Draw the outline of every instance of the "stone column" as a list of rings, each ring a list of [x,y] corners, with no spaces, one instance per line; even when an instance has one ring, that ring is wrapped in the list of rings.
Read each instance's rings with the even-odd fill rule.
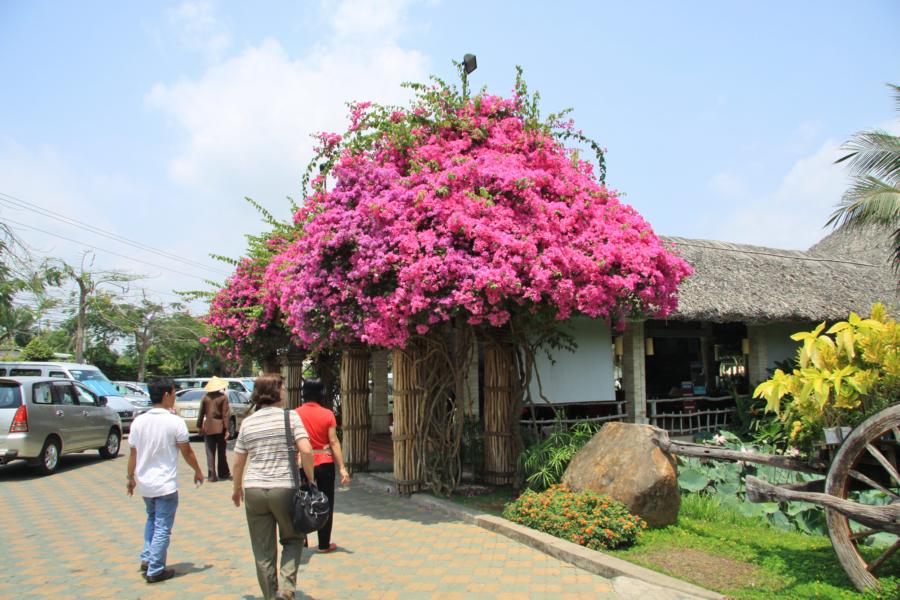
[[[388,350],[374,350],[371,355],[373,384],[371,429],[373,434],[390,434],[389,421],[388,388]]]
[[[626,404],[626,408],[633,423],[648,424],[646,394],[645,351],[644,330],[644,321],[629,321],[623,333],[623,354],[622,358],[623,382]]]
[[[768,362],[767,338],[765,334],[765,326],[747,324],[747,332],[749,343],[749,349],[747,369],[751,391],[760,383],[768,378],[767,370]]]

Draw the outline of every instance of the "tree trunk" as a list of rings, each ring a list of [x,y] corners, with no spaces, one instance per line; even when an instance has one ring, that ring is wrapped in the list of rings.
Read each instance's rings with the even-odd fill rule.
[[[495,485],[505,485],[513,483],[515,475],[514,436],[513,428],[518,426],[514,408],[516,380],[515,359],[511,345],[489,341],[484,344],[484,408],[485,438],[485,479],[487,483]]]
[[[260,362],[261,369],[264,375],[281,375],[281,364],[277,352],[264,356]]]
[[[75,334],[75,363],[84,363],[85,327],[86,329],[86,307],[88,290],[81,280],[77,279],[79,290],[79,300]]]
[[[343,351],[341,359],[340,376],[342,447],[347,465],[352,472],[363,472],[368,470],[369,413],[368,406],[369,388],[368,384],[369,364],[369,353],[366,347],[354,347]]]
[[[416,433],[421,424],[423,398],[416,365],[416,345],[410,343],[406,349],[396,349],[393,354],[394,384],[394,425],[392,438],[394,447],[394,477],[400,494],[410,494],[421,489],[422,473],[422,463],[420,453],[416,443]]]

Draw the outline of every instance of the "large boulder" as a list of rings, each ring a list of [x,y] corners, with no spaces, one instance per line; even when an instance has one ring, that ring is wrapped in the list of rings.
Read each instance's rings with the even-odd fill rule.
[[[588,490],[607,495],[625,504],[631,513],[640,516],[652,526],[658,527],[675,523],[679,511],[680,500],[675,459],[652,443],[653,432],[659,430],[652,426],[612,422],[605,425],[573,458],[563,476],[562,483],[576,490]]]

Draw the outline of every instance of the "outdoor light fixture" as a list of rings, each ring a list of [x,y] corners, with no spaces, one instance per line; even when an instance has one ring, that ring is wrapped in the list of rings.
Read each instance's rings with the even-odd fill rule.
[[[741,348],[742,354],[747,355],[751,354],[750,353],[750,340],[747,338],[743,338],[741,341]]]
[[[477,63],[476,56],[472,54],[465,54],[463,58],[463,64],[464,70],[467,75],[472,73],[473,71],[477,69]]]
[[[614,354],[617,356],[623,356],[624,352],[624,347],[623,340],[622,336],[614,336]]]
[[[653,338],[645,338],[645,354],[648,356],[652,356],[655,354],[654,347],[654,342]]]

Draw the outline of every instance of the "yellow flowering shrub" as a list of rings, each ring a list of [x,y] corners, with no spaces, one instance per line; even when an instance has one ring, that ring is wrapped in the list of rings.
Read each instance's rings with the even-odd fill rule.
[[[854,425],[870,414],[900,399],[900,329],[894,319],[889,318],[884,305],[874,304],[868,319],[851,312],[848,320],[836,323],[826,330],[824,322],[811,331],[794,333],[790,338],[803,344],[798,350],[798,367],[789,374],[778,368],[771,378],[755,388],[754,397],[766,399],[766,411],[775,412],[786,423],[791,423],[790,438],[800,444],[820,436],[823,427]]]

